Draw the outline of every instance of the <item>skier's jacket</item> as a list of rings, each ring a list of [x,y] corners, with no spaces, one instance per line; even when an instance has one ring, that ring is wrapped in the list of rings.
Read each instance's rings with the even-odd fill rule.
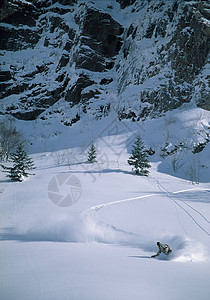
[[[172,252],[172,251],[169,245],[161,243],[159,243],[159,249],[156,255],[154,256],[159,256],[161,253],[162,252],[167,255],[168,254],[171,252]]]

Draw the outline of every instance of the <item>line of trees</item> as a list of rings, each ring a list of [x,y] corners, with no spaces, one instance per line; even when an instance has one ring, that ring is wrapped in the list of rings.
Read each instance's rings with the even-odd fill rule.
[[[33,174],[27,172],[35,169],[34,164],[32,160],[28,155],[25,149],[23,137],[20,131],[19,132],[10,120],[5,122],[0,122],[0,160],[5,163],[11,163],[11,166],[0,164],[3,170],[12,181],[22,181],[26,177]],[[148,170],[151,166],[147,158],[148,154],[146,150],[143,142],[139,134],[134,143],[131,156],[128,160],[128,164],[132,166],[132,168],[136,175],[146,176],[150,175]],[[88,162],[93,163],[97,162],[97,151],[95,146],[93,142],[92,142],[89,148],[88,155]]]
[[[149,174],[149,170],[148,170],[151,166],[148,159],[148,151],[147,151],[140,135],[137,135],[136,139],[135,139],[133,147],[130,158],[128,160],[128,164],[132,166],[132,169],[136,175],[144,176],[148,176]],[[88,162],[91,163],[97,162],[97,153],[95,145],[92,143],[89,148],[88,155]]]

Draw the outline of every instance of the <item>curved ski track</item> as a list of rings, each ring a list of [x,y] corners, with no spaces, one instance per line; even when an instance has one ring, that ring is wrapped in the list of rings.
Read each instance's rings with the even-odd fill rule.
[[[187,209],[183,207],[182,206],[179,202],[186,205],[199,215],[209,224],[210,222],[204,215],[194,208],[189,204],[185,202],[180,199],[178,200],[173,198],[173,195],[190,191],[199,191],[204,190],[202,191],[206,191],[208,190],[204,188],[192,189],[188,189],[172,192],[170,192],[156,180],[155,180],[158,187],[161,192],[166,194],[170,201],[172,201],[190,217],[193,222],[206,234],[210,237],[210,233],[201,226],[199,222],[195,220],[195,219]],[[126,202],[134,201],[139,199],[148,198],[154,196],[156,196],[156,193],[151,193],[153,194],[149,194],[136,197],[119,200],[100,204],[89,208],[85,210],[86,212],[91,211],[97,211],[101,209],[112,205],[119,204]]]

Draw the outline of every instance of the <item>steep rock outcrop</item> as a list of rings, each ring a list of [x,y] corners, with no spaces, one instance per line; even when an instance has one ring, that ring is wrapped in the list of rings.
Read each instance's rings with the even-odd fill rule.
[[[136,0],[115,0],[120,3],[121,8],[123,9],[128,6],[132,5]]]
[[[0,7],[0,32],[1,36],[0,45],[1,53],[0,90],[0,112],[10,114],[18,118],[29,119],[34,119],[47,110],[57,102],[68,103],[70,112],[74,105],[73,115],[76,109],[85,113],[89,110],[95,117],[103,115],[103,107],[109,107],[106,113],[113,108],[118,110],[120,119],[125,118],[130,118],[134,121],[142,118],[158,116],[169,110],[175,109],[184,103],[192,101],[204,109],[210,109],[209,93],[210,89],[209,76],[210,22],[209,5],[206,0],[199,3],[194,1],[174,0],[163,1],[159,0],[142,1],[126,0],[117,0],[118,4],[109,5],[99,1],[86,1],[77,3],[77,0],[33,0],[29,1],[11,0],[3,0]]]
[[[123,27],[113,19],[109,14],[101,12],[95,9],[89,8],[85,5],[81,5],[79,13],[75,17],[76,22],[79,26],[80,30],[80,38],[79,42],[81,46],[75,53],[76,68],[83,68],[95,72],[102,72],[110,68],[110,63],[113,57],[118,54],[120,49],[122,45],[122,39],[120,36],[123,32]]]
[[[35,6],[31,3],[27,1],[19,1],[13,0],[9,1],[7,0],[3,0],[2,2],[1,0],[0,11],[0,22],[4,22],[15,26],[19,26],[20,24],[25,25],[31,26],[31,27],[36,25],[36,20],[38,15],[38,11]]]
[[[139,117],[155,116],[180,106],[186,102],[195,101],[198,106],[208,109],[209,97],[208,91],[210,87],[208,77],[205,70],[206,66],[208,67],[210,44],[210,39],[209,32],[210,26],[208,4],[200,6],[183,1],[169,1],[166,3],[159,1],[151,2],[150,7],[145,2],[135,6],[135,11],[141,10],[142,20],[132,22],[127,30],[126,39],[123,45],[123,56],[119,59],[118,66],[118,79],[119,77],[118,91],[121,95],[124,114],[132,110],[131,104],[126,101],[127,91],[133,84],[137,93],[130,92],[133,99],[134,109]],[[149,11],[151,16],[146,15]]]
[[[6,112],[10,113],[19,118],[27,119],[34,118],[45,109],[51,106],[60,99],[64,99],[74,105],[86,101],[97,96],[101,92],[94,90],[82,93],[84,89],[96,83],[94,80],[89,79],[90,75],[84,73],[87,72],[105,72],[114,67],[114,60],[120,49],[122,44],[122,40],[120,36],[123,31],[123,27],[108,14],[98,10],[93,7],[88,7],[85,3],[77,6],[76,14],[72,6],[77,1],[43,1],[35,0],[32,5],[28,4],[31,10],[31,14],[34,21],[36,16],[36,26],[28,27],[35,24],[28,24],[26,29],[19,19],[19,21],[13,21],[19,24],[12,27],[7,25],[11,19],[16,14],[23,13],[21,7],[11,12],[10,20],[7,17],[2,24],[2,32],[1,49],[15,52],[5,70],[3,67],[1,78],[1,98],[5,99],[14,95],[19,95],[14,106],[10,104],[6,105]],[[18,61],[18,64],[14,66],[11,64],[16,52],[21,54],[20,50],[34,48],[33,54],[32,58],[27,56]],[[67,8],[60,7],[57,3],[66,7]],[[39,54],[46,52],[44,56]],[[5,4],[6,8],[10,4]],[[27,109],[27,113],[23,112]]]
[[[33,4],[26,1],[17,1],[13,0],[13,1],[4,0],[1,5],[0,12],[0,22],[4,22],[0,27],[0,34],[1,38],[0,43],[0,49],[2,50],[17,51],[22,49],[26,49],[30,47],[34,47],[37,43],[39,39],[39,35],[37,30],[35,26],[36,25],[36,21],[38,17],[38,11]]]

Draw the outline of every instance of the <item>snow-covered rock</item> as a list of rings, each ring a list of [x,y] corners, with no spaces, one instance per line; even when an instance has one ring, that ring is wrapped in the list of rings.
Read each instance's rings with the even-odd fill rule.
[[[114,110],[118,112],[120,119],[131,118],[135,121],[150,116],[159,116],[165,112],[176,108],[187,102],[194,102],[200,107],[209,110],[209,65],[208,61],[210,28],[209,13],[209,6],[206,1],[199,2],[179,0],[165,1],[74,1],[36,0],[32,1],[6,0],[1,4],[0,24],[1,38],[0,47],[2,51],[1,60],[0,110],[2,114],[11,114],[19,119],[30,120],[35,119],[39,116],[46,118],[46,113],[50,110],[52,114],[55,102],[61,105],[66,101],[70,104],[68,108],[75,118],[74,110],[85,113],[89,111],[94,117],[106,116],[109,111]]]

